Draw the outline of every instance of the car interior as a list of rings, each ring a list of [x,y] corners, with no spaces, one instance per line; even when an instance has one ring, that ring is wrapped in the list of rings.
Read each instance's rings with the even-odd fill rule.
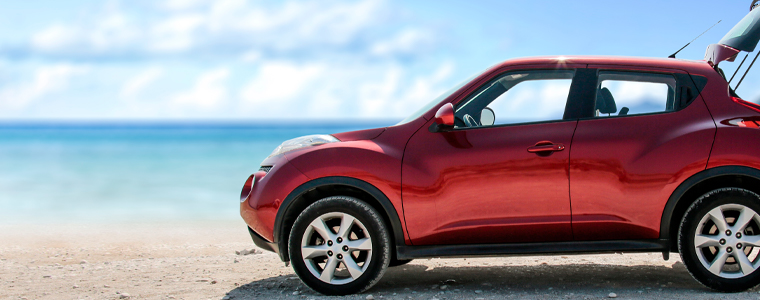
[[[616,103],[612,94],[608,88],[604,87],[605,88],[599,88],[597,92],[596,106],[595,108],[596,116],[600,116],[600,114],[606,114],[609,116],[617,111]],[[629,108],[623,107],[618,115],[621,116],[627,115]]]

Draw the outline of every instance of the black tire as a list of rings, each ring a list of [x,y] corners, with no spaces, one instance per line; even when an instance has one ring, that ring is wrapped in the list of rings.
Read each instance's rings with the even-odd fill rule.
[[[405,265],[411,262],[413,260],[411,259],[403,260],[399,260],[395,258],[394,258],[390,260],[389,267],[395,267]]]
[[[288,242],[289,255],[295,272],[306,285],[317,292],[327,295],[345,295],[363,292],[369,289],[377,283],[383,275],[387,268],[391,258],[390,247],[390,236],[382,217],[372,206],[356,198],[344,196],[334,196],[319,200],[309,206],[297,217],[290,234]],[[364,259],[364,264],[368,263],[362,274],[356,278],[344,278],[340,280],[353,280],[347,283],[333,284],[322,280],[314,272],[324,273],[327,268],[327,262],[331,257],[338,258],[338,254],[330,251],[330,257],[325,256],[317,259],[324,260],[324,268],[320,271],[321,265],[317,266],[316,259],[307,261],[302,255],[302,242],[313,237],[304,237],[308,229],[316,232],[311,226],[312,222],[325,215],[335,213],[349,215],[359,221],[366,230],[371,242],[371,252],[352,254],[348,254],[340,259],[347,259],[351,255],[352,261]],[[317,231],[317,246],[322,247],[327,246],[327,241],[322,240],[321,236]],[[341,242],[336,239],[330,245],[337,245]],[[338,262],[337,264],[348,269],[345,263]],[[364,230],[359,227],[359,234],[364,234]],[[343,246],[349,243],[348,237]],[[353,230],[357,230],[357,226],[352,226]],[[338,233],[332,229],[332,234]],[[328,228],[332,226],[328,224]]]
[[[739,188],[721,188],[709,192],[700,197],[689,207],[681,221],[678,238],[678,247],[683,262],[690,274],[703,285],[715,290],[725,292],[738,292],[746,290],[760,284],[760,268],[746,273],[737,261],[742,252],[750,251],[750,261],[753,253],[760,250],[740,245],[743,241],[738,236],[743,237],[745,241],[755,235],[760,235],[760,227],[757,221],[752,221],[742,230],[740,235],[734,232],[721,232],[717,223],[712,218],[707,216],[713,209],[720,207],[721,215],[729,229],[734,226],[739,218],[737,212],[740,206],[749,208],[755,212],[760,212],[760,195],[748,190]],[[717,245],[696,247],[695,242],[697,230],[701,230],[700,234],[709,235],[712,242],[704,245]],[[713,264],[720,259],[721,253],[726,253],[725,265],[717,265],[718,275],[710,271],[705,264]],[[760,255],[756,256],[753,263],[759,262]],[[738,244],[740,251],[736,250]],[[734,206],[735,211],[730,210]]]

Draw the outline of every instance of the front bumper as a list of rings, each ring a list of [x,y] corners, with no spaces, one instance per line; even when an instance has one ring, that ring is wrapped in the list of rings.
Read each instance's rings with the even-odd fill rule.
[[[240,215],[248,226],[252,238],[255,244],[263,249],[276,252],[282,260],[286,261],[287,251],[280,243],[286,244],[287,240],[279,240],[274,237],[275,223],[280,206],[288,195],[301,184],[308,181],[307,177],[288,163],[283,155],[265,160],[262,164],[275,166],[268,172],[261,171],[257,172],[247,198],[241,198],[240,207]]]

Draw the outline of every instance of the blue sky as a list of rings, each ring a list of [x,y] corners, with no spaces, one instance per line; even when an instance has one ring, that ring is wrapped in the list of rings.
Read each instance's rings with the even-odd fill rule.
[[[750,1],[416,1],[368,0],[346,1],[316,0],[310,1],[180,0],[152,1],[0,1],[0,120],[235,120],[276,122],[309,119],[349,120],[384,119],[399,120],[450,87],[496,63],[511,58],[542,55],[614,55],[666,57],[719,20],[724,21],[683,51],[679,58],[702,60],[706,46],[717,41],[747,13]],[[755,69],[745,80],[738,94],[751,101],[760,101],[760,69]],[[732,74],[737,62],[721,65]]]

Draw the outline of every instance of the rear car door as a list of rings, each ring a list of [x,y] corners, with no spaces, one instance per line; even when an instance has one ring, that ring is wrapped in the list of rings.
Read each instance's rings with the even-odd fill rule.
[[[589,70],[596,70],[596,101],[593,106],[584,108],[587,117],[580,120],[574,135],[569,168],[574,240],[604,240],[655,239],[659,237],[660,222],[663,210],[670,195],[683,180],[705,168],[714,138],[716,127],[706,106],[698,94],[700,88],[685,71],[653,68],[634,69],[624,66],[590,65]]]
[[[454,101],[457,128],[444,132],[431,132],[428,128],[433,124],[432,120],[411,137],[406,148],[402,170],[402,190],[405,216],[410,237],[415,245],[503,243],[572,240],[567,170],[572,137],[577,121],[565,113],[567,100],[573,98],[574,77],[581,66],[566,65],[560,70],[556,65],[546,66],[522,66],[517,69],[497,71],[481,85]],[[496,120],[489,119],[484,109],[493,110]]]

